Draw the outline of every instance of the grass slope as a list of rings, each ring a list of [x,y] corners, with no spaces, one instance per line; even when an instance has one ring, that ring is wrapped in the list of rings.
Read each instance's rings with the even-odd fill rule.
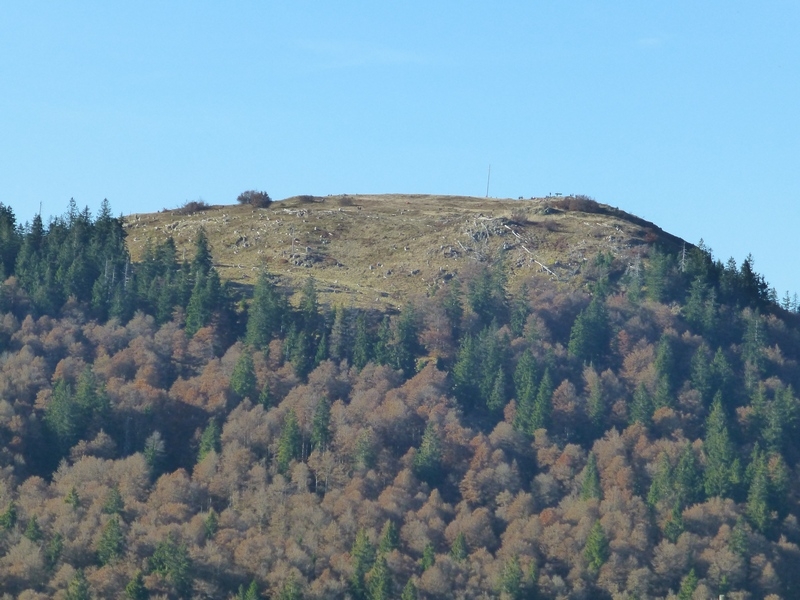
[[[534,286],[539,278],[549,278],[564,286],[579,287],[585,283],[592,259],[600,252],[610,252],[624,264],[631,264],[648,252],[642,247],[657,242],[677,250],[683,242],[648,222],[611,207],[578,197],[507,200],[451,196],[387,194],[288,198],[261,210],[241,205],[216,206],[188,215],[176,210],[125,217],[129,249],[134,260],[140,260],[146,241],[159,242],[172,235],[180,254],[190,259],[193,253],[193,242],[198,228],[204,227],[211,243],[215,264],[222,277],[237,284],[252,285],[263,267],[298,290],[309,275],[315,277],[321,302],[364,307],[398,307],[408,298],[431,289],[480,261],[500,261],[505,265],[512,288],[525,281]]]

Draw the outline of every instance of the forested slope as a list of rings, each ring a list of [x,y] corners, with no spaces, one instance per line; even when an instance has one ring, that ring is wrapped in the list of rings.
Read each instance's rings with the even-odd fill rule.
[[[734,598],[795,597],[800,583],[800,525],[798,521],[798,314],[788,298],[781,307],[748,257],[742,264],[717,262],[708,249],[657,236],[631,253],[606,250],[581,263],[567,286],[559,275],[526,277],[489,245],[465,258],[449,276],[405,296],[399,310],[320,302],[314,277],[292,290],[261,269],[252,290],[233,289],[217,274],[215,250],[204,229],[198,227],[186,257],[168,236],[145,245],[137,262],[129,259],[124,223],[105,205],[96,218],[72,204],[64,216],[19,227],[10,209],[0,206],[0,249],[5,280],[0,291],[0,588],[8,598],[482,598]],[[563,209],[590,213],[598,207],[582,204]]]

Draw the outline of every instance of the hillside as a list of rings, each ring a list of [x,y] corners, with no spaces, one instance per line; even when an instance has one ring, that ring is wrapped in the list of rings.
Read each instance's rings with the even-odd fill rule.
[[[433,289],[476,262],[501,260],[513,289],[523,281],[545,278],[575,290],[584,283],[584,266],[601,252],[609,252],[622,264],[634,264],[653,242],[676,252],[681,242],[653,224],[619,210],[580,197],[504,200],[448,196],[396,195],[355,195],[293,198],[277,202],[262,210],[240,205],[217,206],[187,215],[178,210],[130,215],[124,220],[132,259],[140,260],[146,241],[161,242],[171,235],[181,256],[191,256],[197,228],[205,228],[221,277],[240,284],[253,285],[263,267],[297,290],[310,275],[318,281],[318,291],[324,303],[354,306],[400,306],[407,299]]]
[[[0,562],[0,600],[178,599],[367,600],[585,600],[792,599],[800,587],[800,321],[797,306],[780,305],[751,260],[720,262],[701,244],[693,246],[632,215],[581,197],[516,201],[422,196],[292,198],[258,210],[238,205],[116,218],[107,202],[96,217],[71,202],[64,215],[18,227],[12,210],[0,204]]]

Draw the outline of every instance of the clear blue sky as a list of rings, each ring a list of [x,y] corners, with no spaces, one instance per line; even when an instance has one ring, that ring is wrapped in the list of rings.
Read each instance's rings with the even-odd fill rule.
[[[703,238],[722,260],[755,255],[755,266],[779,292],[799,291],[794,244],[800,227],[800,2],[671,1],[361,2],[4,2],[0,8],[0,202],[11,205],[22,222],[31,218],[42,202],[44,215],[63,213],[71,196],[94,211],[106,197],[116,213],[155,211],[199,199],[214,204],[232,203],[243,189],[261,188],[277,199],[298,194],[398,192],[485,195],[487,167],[492,164],[491,196],[508,197],[580,192],[645,218],[692,242]]]

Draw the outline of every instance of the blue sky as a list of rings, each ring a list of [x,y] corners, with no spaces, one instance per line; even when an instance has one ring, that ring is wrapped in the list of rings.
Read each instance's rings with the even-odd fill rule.
[[[22,222],[31,218],[42,202],[44,215],[63,213],[70,197],[94,210],[107,197],[115,213],[150,212],[200,199],[213,204],[233,203],[241,191],[258,187],[277,199],[297,194],[398,193],[485,194],[488,164],[492,164],[492,197],[541,196],[551,192],[582,193],[645,218],[690,241],[705,240],[719,258],[741,260],[752,251],[756,267],[780,293],[799,291],[793,244],[800,226],[800,35],[800,2],[581,1],[543,2],[340,2],[7,2],[0,5],[0,202],[12,206]]]

